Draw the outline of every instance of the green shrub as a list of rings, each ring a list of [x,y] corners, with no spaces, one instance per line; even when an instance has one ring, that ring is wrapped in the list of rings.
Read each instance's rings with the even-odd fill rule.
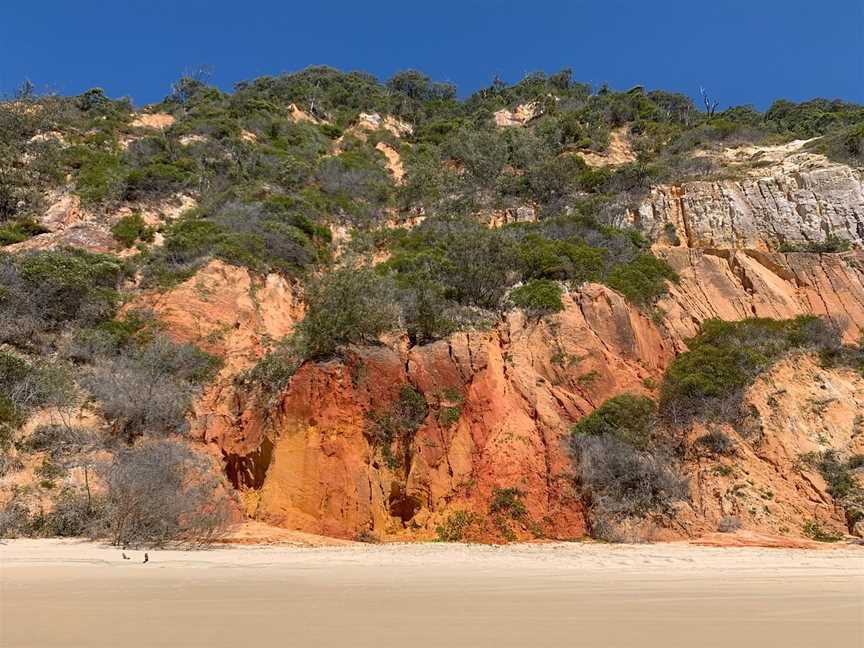
[[[291,378],[302,363],[302,357],[295,345],[293,340],[289,338],[280,343],[276,348],[261,359],[250,369],[239,376],[236,382],[252,384],[260,390],[261,396],[274,397],[283,391],[289,383]]]
[[[129,171],[125,178],[125,198],[130,199],[140,199],[152,194],[167,194],[182,188],[191,178],[191,172],[190,163],[174,162],[152,162],[143,166]]]
[[[43,335],[56,332],[63,326],[69,323],[93,325],[113,316],[119,300],[117,288],[125,270],[116,258],[105,255],[92,254],[82,250],[66,249],[22,254],[13,257],[0,254],[0,341],[10,342],[23,347],[37,346]]]
[[[769,368],[786,353],[796,349],[820,350],[837,348],[839,344],[838,334],[820,320],[811,316],[802,316],[791,320],[751,319],[734,322],[712,320],[704,321],[701,334],[688,341],[688,351],[678,356],[667,369],[661,393],[661,404],[664,414],[677,418],[736,419],[740,415],[739,406],[743,390],[761,373]]]
[[[145,284],[167,286],[186,279],[209,258],[216,257],[235,265],[244,266],[260,272],[278,271],[288,275],[296,275],[317,261],[326,259],[325,245],[330,239],[329,230],[316,224],[304,213],[309,208],[302,201],[272,198],[264,201],[246,202],[228,202],[214,209],[210,215],[192,212],[179,219],[166,230],[164,246],[154,251],[145,268]]]
[[[793,252],[824,253],[835,253],[848,251],[851,247],[850,241],[831,234],[827,236],[824,241],[816,242],[808,242],[800,244],[784,243],[778,246],[777,250],[784,253]]]
[[[854,456],[847,461],[843,461],[834,450],[829,450],[819,453],[811,453],[800,457],[803,461],[819,471],[828,486],[828,492],[836,499],[841,500],[858,488],[857,483],[852,473],[856,466],[856,456]],[[857,460],[862,459],[859,454]]]
[[[656,405],[653,400],[644,396],[628,394],[622,394],[606,401],[592,413],[582,418],[573,428],[571,432],[572,436],[587,435],[597,436],[609,435],[636,448],[644,449],[648,447],[656,424]]]
[[[305,317],[297,326],[297,334],[307,357],[321,357],[331,355],[347,345],[354,344],[366,345],[377,344],[380,336],[395,329],[398,323],[398,311],[392,286],[370,269],[345,267],[331,272],[310,286],[307,295],[307,309]]]
[[[439,542],[462,542],[467,539],[472,527],[478,523],[478,516],[474,513],[460,510],[452,512],[447,518],[442,525],[436,527],[437,538]]]
[[[0,247],[25,241],[37,235],[49,231],[33,220],[28,218],[20,218],[0,225]]]
[[[599,281],[605,272],[607,250],[600,247],[589,246],[575,237],[563,240],[547,239],[540,235],[530,234],[521,241],[519,251],[523,271],[526,277],[569,280],[575,285],[587,281]]]
[[[648,253],[643,253],[630,262],[617,266],[610,273],[607,281],[609,286],[620,292],[631,302],[638,305],[648,305],[667,291],[667,281],[677,283],[679,277],[666,262]]]
[[[73,161],[73,165],[79,169],[76,181],[76,191],[84,205],[91,206],[118,199],[125,189],[127,170],[122,163],[119,157],[113,154],[81,147],[74,151],[78,158]]]
[[[842,534],[837,534],[821,526],[817,520],[810,520],[805,523],[802,530],[804,535],[818,542],[823,542],[830,543],[837,542],[843,539]]]
[[[407,472],[410,468],[414,436],[426,417],[428,409],[424,396],[409,385],[404,385],[401,389],[397,401],[385,411],[371,412],[366,432],[372,446],[380,450],[389,468],[394,470],[401,466]],[[397,443],[396,454],[393,453],[393,443]]]
[[[57,322],[83,318],[82,314],[92,311],[92,316],[86,319],[99,320],[113,312],[118,300],[116,287],[124,272],[118,261],[113,256],[94,254],[78,249],[53,251],[38,252],[22,257],[16,264],[22,277],[34,288],[34,293],[39,294],[43,303],[51,307],[51,315]]]
[[[457,406],[442,407],[438,416],[439,423],[444,427],[450,427],[458,421],[461,415],[461,408]]]
[[[111,230],[112,234],[117,241],[121,243],[127,248],[132,246],[137,241],[152,242],[155,234],[154,230],[146,225],[140,213],[136,212],[124,217],[113,226]]]
[[[561,297],[562,291],[559,283],[549,280],[539,279],[532,280],[525,284],[514,289],[510,294],[510,299],[517,307],[521,308],[530,314],[539,316],[562,311],[564,307]]]
[[[525,518],[527,514],[527,509],[524,503],[524,498],[525,494],[517,488],[513,487],[506,488],[495,488],[493,492],[489,507],[490,513],[507,516],[515,520],[520,520]]]
[[[327,137],[334,140],[339,138],[343,132],[338,126],[331,124],[323,123],[318,126],[320,131]]]
[[[14,429],[23,423],[31,410],[49,405],[62,406],[69,404],[74,400],[74,386],[69,369],[58,363],[52,363],[45,361],[30,361],[8,352],[0,351],[0,427],[5,425]]]

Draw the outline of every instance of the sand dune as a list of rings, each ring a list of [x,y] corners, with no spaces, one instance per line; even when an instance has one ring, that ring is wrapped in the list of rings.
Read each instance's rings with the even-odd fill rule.
[[[413,545],[309,547],[223,547],[199,552],[153,551],[149,565],[141,564],[142,551],[130,551],[126,562],[115,548],[73,541],[17,540],[0,545],[0,643],[4,648],[70,646],[104,647],[341,646],[352,647],[497,646],[667,646],[785,646],[864,646],[864,548],[846,547],[825,551],[778,549],[697,547],[683,544],[624,546],[592,544],[519,545],[503,547],[451,545]]]

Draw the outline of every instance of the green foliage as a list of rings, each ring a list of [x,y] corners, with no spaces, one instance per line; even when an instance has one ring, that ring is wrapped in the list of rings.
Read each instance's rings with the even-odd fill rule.
[[[0,225],[0,247],[25,241],[37,235],[49,231],[30,218],[20,218]]]
[[[447,406],[449,407],[444,407],[439,411],[438,418],[439,424],[444,427],[450,427],[458,421],[461,415],[461,408],[458,406]]]
[[[837,542],[843,539],[842,534],[837,534],[821,526],[817,520],[810,520],[805,523],[802,530],[804,535],[818,542],[823,542],[830,543]]]
[[[307,294],[307,310],[305,318],[297,327],[297,334],[306,357],[319,357],[331,355],[347,345],[356,344],[365,345],[377,343],[380,336],[395,329],[398,323],[398,308],[395,303],[393,291],[388,282],[369,269],[347,267],[333,271],[311,285]]]
[[[834,253],[847,251],[852,248],[849,240],[838,237],[832,234],[827,236],[824,241],[808,242],[800,244],[784,243],[778,246],[777,250],[784,253],[793,252],[824,253]]]
[[[596,436],[609,435],[636,448],[644,449],[648,447],[654,432],[657,407],[653,400],[644,396],[629,394],[622,394],[606,401],[596,410],[582,419],[573,427],[571,434],[575,436],[582,435],[591,435]]]
[[[266,355],[251,368],[238,377],[237,382],[252,384],[259,388],[262,396],[272,397],[282,392],[289,383],[291,378],[299,367],[302,362],[301,350],[296,348],[296,340],[289,338],[284,340],[272,351]]]
[[[515,520],[520,520],[526,517],[527,513],[527,509],[524,503],[524,498],[525,494],[520,489],[514,487],[494,488],[489,507],[490,513],[507,516]]]
[[[688,351],[678,356],[668,368],[662,388],[661,405],[664,414],[674,418],[695,416],[710,419],[736,418],[739,414],[738,405],[743,390],[762,372],[769,368],[784,354],[797,349],[827,352],[839,347],[838,334],[820,319],[810,316],[801,316],[792,320],[750,319],[734,322],[707,320],[699,335],[688,341]]]
[[[662,260],[648,253],[643,253],[629,263],[616,266],[610,273],[607,280],[610,287],[619,291],[630,301],[635,304],[644,306],[649,304],[666,292],[666,281],[677,283],[678,277],[672,268]]]
[[[114,257],[89,253],[82,250],[62,249],[24,254],[13,257],[0,255],[0,341],[7,341],[23,346],[37,345],[43,333],[54,332],[69,323],[92,325],[113,316],[119,300],[117,288],[125,270]]]
[[[120,198],[125,188],[126,170],[120,158],[113,153],[82,147],[69,152],[74,156],[70,166],[78,169],[76,184],[76,191],[84,205],[90,206]]]
[[[455,311],[449,319],[447,305],[498,310],[509,286],[524,278],[528,283],[511,292],[511,301],[536,313],[556,312],[562,309],[561,290],[553,280],[578,284],[584,281],[606,281],[620,290],[635,303],[647,305],[665,290],[665,281],[678,278],[668,265],[643,250],[645,242],[632,232],[600,225],[590,218],[578,214],[553,218],[532,224],[517,224],[491,230],[468,218],[431,218],[409,231],[397,230],[389,232],[384,242],[392,253],[390,259],[377,267],[377,271],[394,277],[399,287],[408,292],[416,311],[405,312],[409,330],[415,329],[419,339],[429,339],[453,329],[451,322],[458,318]]]
[[[275,197],[259,202],[228,202],[213,210],[211,214],[192,212],[181,217],[166,230],[164,245],[153,253],[145,268],[145,284],[167,286],[186,279],[209,258],[219,258],[231,264],[248,267],[261,272],[278,271],[290,275],[300,274],[311,265],[326,258],[324,246],[330,237],[329,231],[313,222],[307,214],[308,205],[301,201]]]
[[[341,136],[343,131],[337,126],[330,124],[319,124],[319,128],[323,134],[327,137],[331,139],[337,139]]]
[[[864,107],[859,105],[836,100],[831,101],[818,98],[798,104],[784,100],[776,100],[764,115],[764,119],[767,125],[777,132],[788,133],[797,137],[806,138],[819,136],[836,129],[864,122]]]
[[[71,376],[67,368],[57,363],[51,363],[44,361],[31,361],[4,351],[0,351],[0,428],[6,426],[15,429],[25,421],[30,411],[36,408],[51,405],[64,406],[73,400],[73,386]]]
[[[564,307],[561,299],[562,291],[560,285],[554,281],[543,279],[536,279],[514,289],[510,294],[510,300],[518,307],[531,314],[540,316],[562,311]]]
[[[380,450],[389,468],[393,471],[402,465],[406,472],[410,469],[410,461],[414,436],[426,417],[428,410],[424,396],[409,385],[403,385],[395,403],[387,410],[370,413],[370,422],[366,432],[371,444]],[[397,443],[396,454],[393,453],[393,443]]]
[[[846,461],[842,460],[834,450],[828,450],[820,453],[809,453],[800,457],[803,461],[819,471],[828,486],[828,491],[836,500],[841,500],[849,495],[855,490],[859,488],[852,472],[856,467],[856,463],[860,462],[861,456],[854,456]]]
[[[520,245],[519,252],[524,272],[527,277],[569,280],[575,285],[587,281],[599,281],[605,272],[607,250],[601,247],[594,247],[586,244],[577,237],[562,240],[545,238],[541,235],[530,233],[525,236]]]
[[[117,241],[121,243],[127,248],[132,246],[137,241],[152,242],[155,234],[154,230],[146,225],[140,213],[136,212],[119,220],[111,229],[112,234]]]
[[[439,542],[462,542],[468,539],[471,528],[479,522],[478,517],[475,513],[460,510],[450,513],[442,525],[436,527],[437,538]]]

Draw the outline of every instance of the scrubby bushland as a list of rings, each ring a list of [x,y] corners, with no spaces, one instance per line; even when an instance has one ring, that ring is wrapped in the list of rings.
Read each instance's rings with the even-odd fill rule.
[[[673,503],[687,497],[687,482],[677,471],[674,460],[663,450],[642,451],[609,435],[593,436],[575,435],[571,438],[571,447],[575,460],[577,478],[581,488],[583,498],[588,506],[592,535],[611,540],[623,539],[618,535],[616,522],[632,517],[641,518],[651,514],[671,514]]]
[[[146,261],[144,271],[146,283],[165,286],[187,278],[208,259],[217,258],[262,272],[276,271],[295,276],[313,264],[326,258],[325,244],[330,238],[329,231],[313,222],[308,215],[310,208],[301,201],[273,198],[262,202],[229,202],[205,212],[198,211],[186,215],[166,229],[164,246],[154,251]]]
[[[668,266],[646,251],[646,242],[634,232],[611,228],[579,214],[540,222],[490,229],[471,219],[460,217],[430,219],[411,230],[391,230],[382,234],[376,244],[390,252],[390,258],[371,269],[349,265],[332,271],[312,282],[306,294],[307,313],[292,337],[243,376],[243,381],[254,383],[271,395],[282,389],[303,359],[329,356],[352,344],[375,344],[383,334],[404,327],[413,343],[424,343],[492,319],[510,302],[537,316],[563,310],[561,282],[609,281],[636,303],[647,305],[665,291],[665,281],[678,279]],[[510,292],[509,288],[523,278],[528,281]]]
[[[516,288],[511,292],[509,297],[513,304],[533,315],[543,315],[558,312],[564,309],[561,297],[562,289],[555,281],[539,279],[530,281]]]
[[[708,158],[692,158],[693,149],[798,137],[826,136],[813,146],[844,160],[861,159],[861,105],[818,99],[798,104],[780,100],[763,113],[748,106],[733,107],[715,115],[701,112],[687,96],[637,87],[618,92],[604,86],[595,89],[573,80],[569,68],[553,74],[534,73],[511,85],[497,80],[461,101],[451,85],[434,81],[417,70],[402,71],[384,84],[368,74],[315,66],[302,71],[237,83],[231,95],[207,84],[205,76],[186,76],[177,81],[174,91],[152,110],[172,113],[177,123],[156,135],[132,128],[132,105],[127,99],[111,100],[98,87],[75,97],[39,96],[30,88],[11,101],[0,102],[0,126],[6,135],[0,149],[0,221],[34,215],[42,188],[61,185],[70,174],[84,203],[95,210],[120,200],[160,199],[181,191],[209,198],[228,192],[243,200],[264,193],[287,194],[314,190],[328,206],[327,213],[366,218],[380,210],[397,190],[384,171],[374,145],[383,134],[372,134],[365,143],[345,133],[363,111],[399,116],[414,125],[414,134],[406,136],[421,154],[404,156],[409,179],[398,201],[407,207],[419,205],[438,213],[451,213],[454,206],[490,207],[534,201],[546,206],[565,204],[583,193],[620,193],[634,199],[648,188],[647,177],[658,183],[713,171],[699,168]],[[608,146],[611,130],[626,126],[639,158],[636,164],[614,170],[589,168],[574,152],[580,150],[602,151]],[[494,129],[491,118],[495,110],[533,103],[537,116],[524,128]],[[295,123],[286,107],[292,103],[326,123]],[[340,156],[331,156],[334,137],[342,137]],[[136,138],[121,148],[119,138],[133,134]],[[458,173],[442,173],[443,166],[458,167]],[[26,154],[28,165],[18,163]]]
[[[452,513],[446,518],[442,524],[436,527],[437,540],[440,542],[463,542],[469,540],[471,532],[476,527],[480,525],[481,521],[479,517],[476,513],[460,510]]]
[[[118,451],[104,476],[107,485],[104,520],[107,532],[115,545],[139,544],[161,546],[171,541],[183,541],[193,544],[200,544],[211,540],[224,529],[230,518],[231,503],[218,481],[213,478],[209,459],[176,440],[164,439],[144,441]]]
[[[696,444],[703,448],[709,453],[717,455],[730,455],[735,453],[735,447],[734,443],[727,434],[720,430],[712,430],[696,439]]]
[[[73,377],[69,368],[59,363],[42,360],[34,362],[5,351],[0,351],[0,434],[4,429],[13,430],[23,423],[32,409],[48,406],[62,407],[75,399]]]
[[[124,438],[131,439],[144,433],[163,434],[182,432],[188,427],[185,416],[200,385],[212,377],[219,364],[216,359],[189,345],[178,345],[161,336],[144,344],[121,348],[116,355],[100,358],[91,366],[85,369],[80,378],[81,385],[90,392],[99,404],[105,417],[111,422],[115,433]]]
[[[71,249],[31,253],[15,256],[0,255],[0,342],[8,342],[24,347],[37,345],[44,335],[71,324],[93,324],[113,316],[119,301],[118,287],[124,273],[124,267],[113,257]]]
[[[31,218],[19,218],[5,222],[0,221],[0,247],[25,241],[39,234],[48,231]]]
[[[592,413],[579,421],[573,428],[572,433],[576,435],[599,436],[611,436],[627,444],[640,449],[647,449],[655,432],[657,407],[654,401],[647,397],[628,394],[622,394],[606,401]]]
[[[111,231],[115,239],[126,247],[130,247],[138,241],[147,242],[152,242],[154,238],[154,230],[146,225],[140,213],[136,212],[132,214],[124,217],[113,226]]]
[[[848,240],[840,238],[832,234],[827,236],[824,241],[816,242],[808,242],[804,244],[794,244],[788,243],[782,244],[777,248],[779,252],[804,252],[824,254],[827,253],[834,253],[847,251],[851,248],[851,244]]]
[[[332,272],[310,286],[307,296],[307,311],[303,321],[298,324],[295,336],[305,356],[310,357],[320,357],[330,355],[349,344],[376,344],[380,335],[396,329],[399,315],[393,288],[388,282],[369,269],[345,267]]]
[[[768,369],[785,354],[797,350],[819,352],[828,362],[832,358],[845,362],[853,361],[858,352],[854,349],[845,349],[841,346],[837,332],[830,325],[815,317],[803,316],[790,320],[750,319],[734,322],[711,320],[705,322],[699,335],[688,341],[688,351],[678,356],[668,368],[662,387],[661,404],[662,414],[670,421],[680,423],[693,419],[737,421],[741,416],[740,405],[744,390],[763,372]]]
[[[646,249],[647,243],[634,233],[601,225],[589,217],[573,215],[548,219],[535,224],[518,224],[491,230],[467,218],[440,218],[426,221],[410,231],[389,232],[382,244],[391,252],[391,258],[378,266],[377,271],[394,277],[400,287],[409,292],[418,292],[439,302],[433,312],[442,313],[441,302],[456,306],[480,308],[493,311],[500,308],[508,287],[525,278],[529,283],[513,292],[511,298],[529,310],[552,312],[561,309],[559,297],[555,298],[556,287],[552,280],[565,281],[575,285],[585,281],[605,281],[638,305],[648,305],[665,291],[666,281],[674,281],[678,278],[665,262],[655,258]],[[428,326],[417,320],[417,328],[432,337],[436,328],[449,328],[441,322]]]
[[[670,514],[675,502],[687,497],[687,481],[680,475],[669,435],[657,429],[656,405],[646,397],[624,394],[607,401],[599,408],[578,422],[573,428],[569,441],[578,483],[588,510],[592,534],[611,540],[623,539],[618,524],[629,518],[642,518],[651,514]]]

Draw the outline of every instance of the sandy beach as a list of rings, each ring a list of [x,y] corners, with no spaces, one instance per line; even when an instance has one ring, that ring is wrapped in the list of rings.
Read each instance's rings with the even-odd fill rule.
[[[0,545],[0,645],[7,648],[92,647],[349,646],[353,647],[514,646],[766,647],[864,646],[864,548],[848,546],[825,550],[708,547],[679,544],[644,545],[550,544],[497,547],[437,544],[309,547],[283,546],[230,546],[201,551],[150,551],[150,563],[142,565],[143,551],[128,551],[131,560],[123,560],[118,549],[92,543],[64,540],[13,540]]]

